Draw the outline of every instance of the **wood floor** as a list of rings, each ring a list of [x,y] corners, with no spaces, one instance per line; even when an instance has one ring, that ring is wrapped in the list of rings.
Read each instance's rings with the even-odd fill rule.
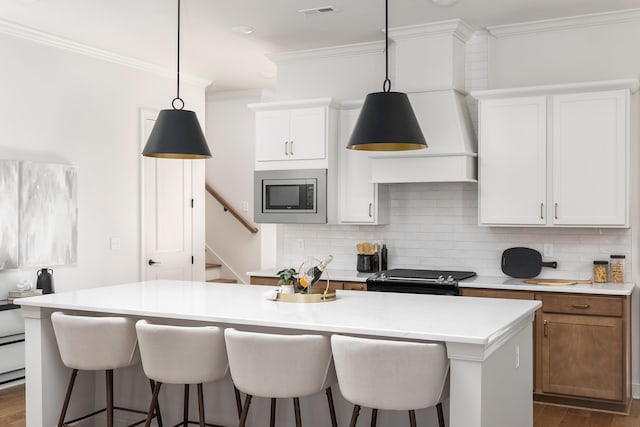
[[[640,427],[640,400],[633,400],[630,416],[625,416],[606,413],[541,404],[534,404],[534,427]],[[0,427],[25,427],[24,386],[18,386],[0,391]]]

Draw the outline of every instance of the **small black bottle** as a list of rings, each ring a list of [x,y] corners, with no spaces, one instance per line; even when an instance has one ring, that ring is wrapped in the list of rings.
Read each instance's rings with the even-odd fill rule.
[[[387,270],[387,263],[388,251],[385,243],[384,242],[380,251],[380,261],[379,259],[380,265],[380,270]]]

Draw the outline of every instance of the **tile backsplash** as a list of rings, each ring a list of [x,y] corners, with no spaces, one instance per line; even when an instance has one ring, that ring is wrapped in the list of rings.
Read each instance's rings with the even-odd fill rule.
[[[335,256],[330,268],[355,270],[356,260],[356,242],[386,242],[389,252],[388,268],[414,268],[472,270],[483,276],[504,276],[500,267],[501,254],[506,248],[518,246],[530,247],[543,253],[543,244],[553,244],[553,257],[542,259],[558,261],[558,270],[543,268],[541,277],[574,278],[591,278],[593,261],[599,259],[608,260],[611,254],[627,255],[626,280],[631,280],[631,229],[500,227],[481,227],[477,225],[478,204],[476,183],[421,183],[417,184],[392,184],[389,189],[390,205],[390,220],[388,225],[371,226],[367,225],[325,225],[305,224],[283,226],[283,236],[282,265],[298,265],[305,256],[324,257],[327,253]],[[297,249],[299,239],[304,240],[304,251]]]

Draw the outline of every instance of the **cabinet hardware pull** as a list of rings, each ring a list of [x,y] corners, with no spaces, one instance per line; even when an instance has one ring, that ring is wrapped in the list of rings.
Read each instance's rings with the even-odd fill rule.
[[[544,320],[544,337],[548,337],[548,321],[546,320]]]
[[[285,155],[289,156],[287,155],[289,155],[288,148],[288,143],[290,142],[286,141],[285,142]]]
[[[372,203],[370,202],[368,206],[368,214],[371,219],[372,217]]]
[[[590,304],[572,304],[572,307],[578,309],[586,309],[590,308]]]
[[[540,205],[540,218],[543,219],[544,219],[544,203],[541,202]]]
[[[294,155],[293,148],[294,141],[290,141],[290,155]]]
[[[558,203],[555,203],[554,210],[555,214],[555,218],[557,221],[558,217]]]

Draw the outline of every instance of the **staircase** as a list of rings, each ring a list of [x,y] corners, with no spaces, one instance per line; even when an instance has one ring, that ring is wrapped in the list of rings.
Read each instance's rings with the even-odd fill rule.
[[[208,282],[234,283],[238,283],[237,279],[221,278],[222,270],[222,265],[218,263],[207,263],[205,269],[206,267],[205,274],[205,280]]]

